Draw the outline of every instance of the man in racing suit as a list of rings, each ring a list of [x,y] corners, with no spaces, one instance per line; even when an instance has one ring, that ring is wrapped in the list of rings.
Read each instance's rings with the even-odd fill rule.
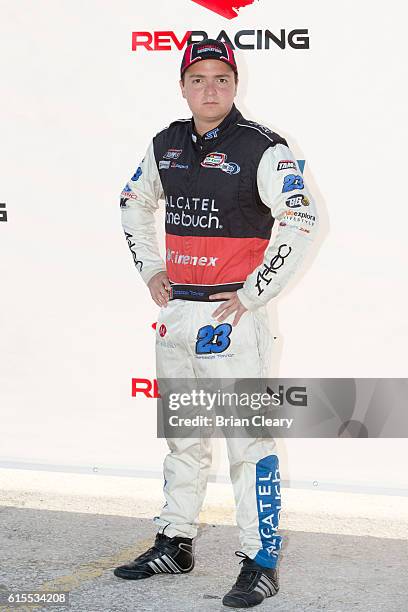
[[[298,267],[316,231],[317,219],[315,205],[306,187],[298,164],[285,139],[258,123],[245,119],[234,104],[238,78],[233,50],[221,41],[208,40],[187,46],[182,62],[180,86],[193,114],[192,118],[175,121],[153,138],[141,163],[121,194],[122,225],[135,263],[154,300],[161,308],[156,328],[157,378],[262,378],[268,376],[273,339],[268,327],[265,304],[278,294]],[[282,538],[277,534],[280,505],[279,468],[273,439],[227,438],[231,478],[234,489],[243,559],[243,564],[238,581],[222,601],[226,605],[244,608],[255,605],[278,591],[277,560]],[[211,438],[168,438],[169,452],[164,463],[166,505],[154,520],[160,529],[154,547],[130,564],[114,570],[122,578],[140,579],[162,572],[173,573],[190,571],[194,564],[191,542],[197,533],[197,518],[203,503],[211,461]],[[160,199],[165,199],[166,262],[162,261],[157,244],[154,216]],[[274,222],[280,227],[271,241]]]

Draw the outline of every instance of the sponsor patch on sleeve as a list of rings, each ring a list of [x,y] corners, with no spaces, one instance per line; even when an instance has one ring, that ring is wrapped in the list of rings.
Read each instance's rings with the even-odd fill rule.
[[[142,174],[142,169],[140,165],[135,172],[131,179],[133,181],[137,181],[140,177]]]
[[[301,194],[297,194],[290,196],[286,201],[286,206],[290,208],[297,208],[303,206],[309,206],[310,203],[307,197]]]
[[[292,169],[296,170],[297,169],[296,164],[294,160],[280,160],[278,163],[277,169],[278,171],[283,170]]]

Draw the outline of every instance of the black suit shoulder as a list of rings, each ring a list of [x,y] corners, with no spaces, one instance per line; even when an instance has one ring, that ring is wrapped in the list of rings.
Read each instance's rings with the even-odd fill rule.
[[[274,146],[278,144],[282,144],[288,146],[287,141],[281,136],[267,127],[254,121],[248,120],[242,117],[237,123],[237,126],[242,129],[247,137],[256,140],[262,140],[266,145],[266,140],[269,144],[269,146]]]
[[[156,134],[154,138],[160,138],[162,139],[167,137],[170,133],[174,133],[180,131],[185,131],[191,124],[191,117],[186,119],[178,119],[172,122],[164,128],[158,132]]]

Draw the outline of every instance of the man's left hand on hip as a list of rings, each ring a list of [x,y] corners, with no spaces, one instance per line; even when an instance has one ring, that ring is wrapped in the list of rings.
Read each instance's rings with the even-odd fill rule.
[[[214,294],[209,297],[210,301],[222,299],[227,301],[222,302],[212,314],[212,316],[220,322],[224,321],[229,315],[235,312],[236,313],[231,326],[236,326],[238,323],[241,317],[247,310],[242,304],[239,299],[236,291],[234,292],[225,292]]]

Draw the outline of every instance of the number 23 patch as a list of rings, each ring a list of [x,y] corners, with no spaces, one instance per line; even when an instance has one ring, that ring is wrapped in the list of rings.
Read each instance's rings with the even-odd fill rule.
[[[198,330],[196,346],[195,348],[196,354],[201,354],[220,353],[224,351],[229,347],[231,342],[230,335],[233,327],[227,323],[216,326],[206,325]]]
[[[302,176],[298,175],[291,174],[284,176],[284,181],[283,185],[282,192],[283,193],[291,191],[298,189],[299,190],[304,188],[304,182]]]

